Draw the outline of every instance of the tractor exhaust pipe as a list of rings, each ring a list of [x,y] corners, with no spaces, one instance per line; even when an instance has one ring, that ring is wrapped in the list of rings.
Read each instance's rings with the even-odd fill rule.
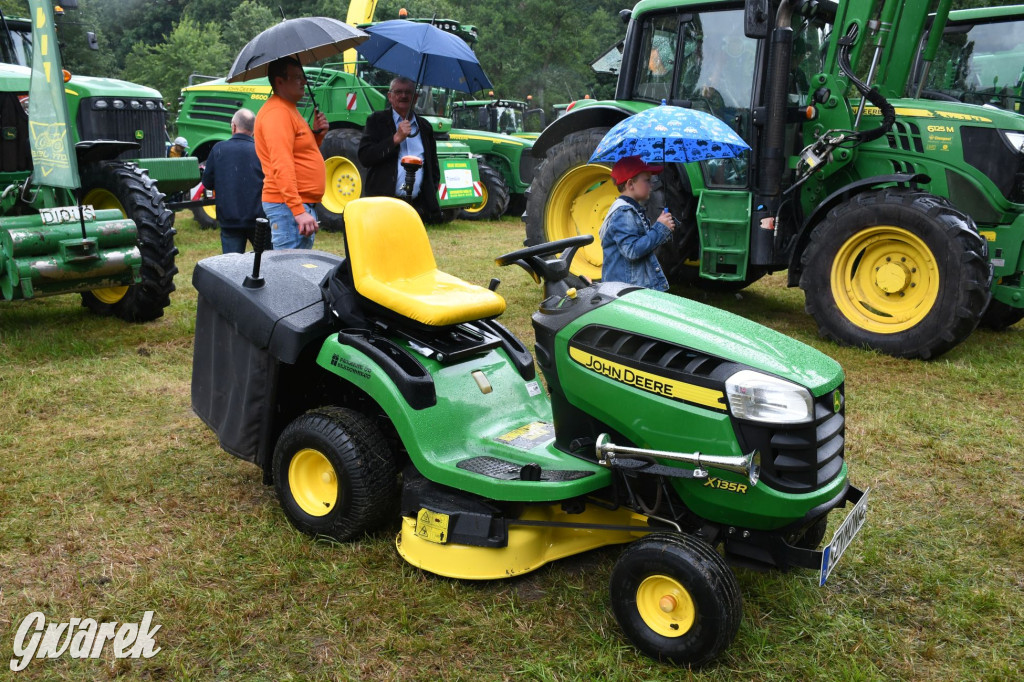
[[[623,455],[652,457],[696,464],[697,468],[694,472],[694,478],[707,478],[706,467],[727,470],[746,475],[752,487],[757,484],[760,474],[760,452],[755,450],[744,456],[710,455],[699,453],[683,453],[618,446],[611,443],[609,435],[605,433],[598,436],[595,446],[598,463],[605,466],[619,454]]]
[[[757,196],[751,241],[751,263],[757,265],[768,265],[775,262],[775,229],[761,229],[763,225],[774,226],[774,219],[779,209],[782,180],[787,165],[785,149],[787,93],[793,43],[792,16],[793,9],[789,0],[783,0],[777,10],[774,28],[771,33],[767,86],[768,94],[766,104],[767,112]]]

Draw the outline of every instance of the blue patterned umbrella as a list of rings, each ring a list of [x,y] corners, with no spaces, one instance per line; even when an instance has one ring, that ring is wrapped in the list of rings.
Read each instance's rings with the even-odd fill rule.
[[[645,163],[692,162],[708,159],[737,157],[749,149],[749,145],[721,120],[705,112],[663,104],[623,119],[608,131],[590,158],[590,163],[613,162],[628,156],[639,156]]]

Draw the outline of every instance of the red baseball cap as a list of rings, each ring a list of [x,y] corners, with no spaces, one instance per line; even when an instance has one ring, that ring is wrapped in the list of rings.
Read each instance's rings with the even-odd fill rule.
[[[620,185],[642,172],[649,172],[653,175],[659,174],[664,171],[664,166],[652,165],[648,165],[638,156],[630,156],[617,160],[611,170],[611,176],[616,185]]]

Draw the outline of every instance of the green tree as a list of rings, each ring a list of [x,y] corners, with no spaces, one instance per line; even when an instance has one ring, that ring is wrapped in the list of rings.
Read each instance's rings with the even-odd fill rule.
[[[169,112],[168,118],[174,120],[180,89],[186,84],[190,73],[225,74],[230,66],[234,56],[222,40],[220,27],[217,23],[203,24],[186,16],[173,27],[169,35],[163,37],[163,42],[151,46],[140,42],[132,47],[122,76],[126,80],[150,86],[160,91]]]
[[[235,7],[224,27],[223,39],[231,55],[235,55],[254,37],[267,28],[277,23],[281,19],[271,9],[254,0],[246,0]]]

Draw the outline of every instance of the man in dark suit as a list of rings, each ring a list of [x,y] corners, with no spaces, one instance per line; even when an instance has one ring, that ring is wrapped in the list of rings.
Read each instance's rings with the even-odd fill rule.
[[[440,174],[433,131],[428,122],[413,111],[417,96],[413,81],[402,76],[391,80],[388,96],[389,108],[374,113],[367,119],[358,152],[359,161],[368,170],[363,195],[405,198],[406,171],[401,166],[401,159],[406,156],[418,156],[422,161],[422,167],[416,172],[412,195],[412,205],[426,222],[440,222],[442,218],[437,196]]]

